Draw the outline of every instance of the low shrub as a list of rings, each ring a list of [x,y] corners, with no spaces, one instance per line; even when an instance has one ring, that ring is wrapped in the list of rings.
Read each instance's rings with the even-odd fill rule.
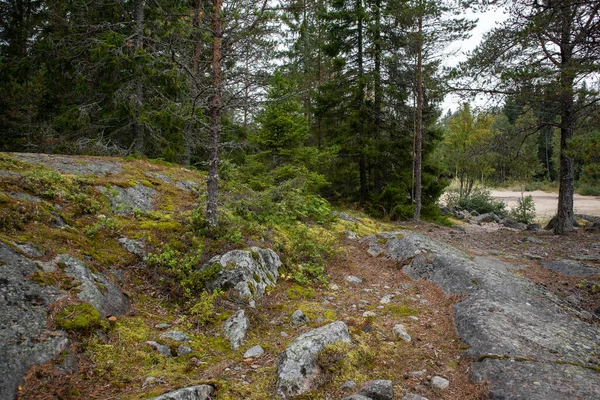
[[[526,224],[530,224],[535,220],[536,216],[535,207],[535,203],[532,196],[528,195],[518,199],[517,205],[510,210],[508,214],[510,218],[522,223]]]

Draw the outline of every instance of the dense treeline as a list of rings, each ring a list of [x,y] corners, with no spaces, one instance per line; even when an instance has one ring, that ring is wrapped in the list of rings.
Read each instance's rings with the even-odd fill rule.
[[[290,181],[332,200],[359,203],[372,214],[394,218],[436,216],[436,202],[453,174],[468,193],[475,180],[493,176],[498,181],[536,177],[561,180],[561,189],[568,197],[573,181],[572,154],[566,151],[578,121],[595,122],[593,114],[577,111],[595,109],[595,92],[585,88],[585,78],[598,71],[593,60],[598,27],[596,3],[501,1],[510,13],[509,23],[493,31],[470,60],[448,77],[440,65],[447,43],[466,37],[474,23],[461,17],[472,1],[388,0],[293,0],[289,1],[211,0],[177,1],[115,0],[1,0],[0,5],[0,150],[122,155],[135,154],[208,169],[207,223],[217,225],[218,173],[261,192]],[[451,118],[440,119],[439,106],[451,79],[474,77],[458,88],[464,91],[491,91],[506,97],[504,108],[475,117],[466,107]],[[587,128],[585,137],[577,142],[581,179],[597,180],[597,134]],[[537,42],[526,40],[528,34],[542,37],[546,31],[553,45],[545,46],[546,62],[533,60]],[[572,29],[564,41],[580,40],[569,49],[554,39],[561,26]],[[567,67],[551,67],[563,49],[572,56]],[[455,147],[462,135],[476,135],[471,149]],[[561,113],[560,103],[570,105],[570,114]],[[557,145],[554,131],[562,131]],[[573,93],[569,104],[564,93]]]

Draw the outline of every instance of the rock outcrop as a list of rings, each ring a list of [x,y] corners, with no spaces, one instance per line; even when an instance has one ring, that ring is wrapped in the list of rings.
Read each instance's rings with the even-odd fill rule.
[[[41,286],[32,281],[28,277],[37,272],[38,268],[33,262],[17,253],[9,246],[0,241],[0,399],[15,399],[17,392],[17,388],[21,381],[22,377],[31,366],[45,363],[58,356],[60,352],[67,349],[68,340],[63,332],[50,332],[46,330],[48,308],[62,298],[66,294],[51,286]]]
[[[473,379],[490,381],[490,392],[497,398],[521,398],[530,400],[588,398],[600,398],[600,387],[597,374],[589,369],[597,366],[597,361],[600,357],[600,327],[583,321],[576,317],[578,313],[551,293],[525,278],[512,273],[513,266],[491,257],[473,257],[455,248],[436,242],[420,234],[405,231],[377,235],[367,239],[374,241],[386,240],[385,251],[387,256],[407,263],[403,270],[414,279],[424,279],[437,283],[446,293],[467,293],[466,297],[454,306],[456,328],[461,338],[469,347],[466,354],[480,360],[474,363]],[[568,376],[572,376],[571,385],[561,384]]]
[[[320,373],[320,369],[314,358],[328,345],[338,342],[350,342],[350,337],[347,326],[344,322],[338,321],[309,331],[299,336],[282,354],[278,363],[278,368],[277,393],[281,398],[286,399],[302,394],[306,393],[314,389],[315,380]]]
[[[208,288],[212,290],[218,288],[223,290],[234,289],[238,296],[244,300],[249,300],[263,295],[267,287],[276,285],[279,275],[279,269],[282,264],[278,255],[273,251],[269,249],[262,249],[257,247],[253,247],[248,250],[234,250],[219,256],[215,256],[205,265],[201,268],[205,269],[215,264],[220,265],[220,270],[217,277],[213,280],[207,283]]]
[[[111,315],[120,315],[124,314],[129,310],[130,304],[129,298],[113,283],[101,274],[92,272],[82,261],[69,255],[60,255],[56,261],[57,265],[64,265],[66,274],[71,276],[81,283],[79,287],[80,291],[77,295],[81,301],[88,302],[93,305],[95,309],[99,311],[101,316],[104,317]]]

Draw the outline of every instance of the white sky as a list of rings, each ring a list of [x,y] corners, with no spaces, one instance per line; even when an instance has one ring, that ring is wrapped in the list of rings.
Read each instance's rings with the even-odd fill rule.
[[[455,66],[460,62],[466,60],[466,53],[474,49],[481,41],[485,33],[491,30],[497,23],[507,19],[502,9],[480,13],[476,13],[471,11],[465,14],[467,17],[479,19],[477,26],[473,31],[470,38],[462,41],[456,42],[449,47],[448,52],[451,55],[446,58],[443,63],[446,66]],[[442,105],[444,113],[448,110],[455,111],[460,106],[461,100],[456,96],[451,94],[446,96]],[[485,99],[477,99],[474,105],[484,105]]]

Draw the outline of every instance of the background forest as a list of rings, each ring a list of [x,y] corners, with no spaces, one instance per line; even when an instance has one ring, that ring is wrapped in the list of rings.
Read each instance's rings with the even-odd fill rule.
[[[500,184],[525,182],[529,188],[558,181],[561,175],[561,149],[572,174],[562,172],[584,194],[600,195],[600,138],[596,73],[598,69],[598,3],[502,1],[512,17],[489,35],[468,61],[451,71],[441,67],[449,43],[467,37],[475,22],[462,17],[473,1],[385,0],[209,1],[145,0],[1,0],[0,9],[0,150],[99,155],[138,155],[196,167],[209,171],[207,222],[216,224],[216,198],[211,198],[211,184],[216,196],[217,172],[221,179],[278,201],[295,192],[309,193],[317,206],[321,198],[361,206],[372,215],[394,219],[418,216],[435,220],[439,215],[437,201],[453,178],[459,182],[461,197],[469,196],[477,180]],[[451,89],[462,93],[485,92],[501,95],[499,105],[480,111],[465,105],[454,113],[441,114],[440,103]],[[565,65],[555,60],[566,53],[565,43],[571,43],[571,57]],[[573,31],[557,40],[558,21]],[[552,43],[536,54],[537,36]]]

